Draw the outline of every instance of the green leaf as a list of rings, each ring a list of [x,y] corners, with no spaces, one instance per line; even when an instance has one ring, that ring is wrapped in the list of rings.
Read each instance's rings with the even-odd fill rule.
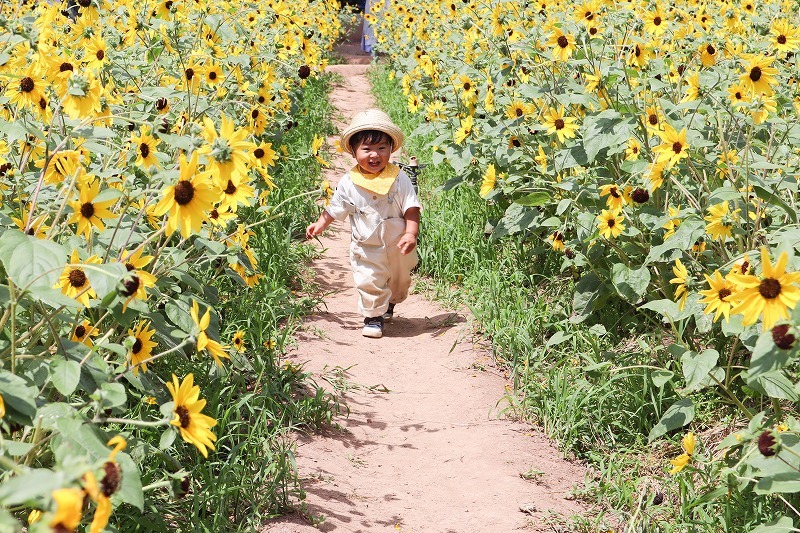
[[[162,434],[160,438],[159,447],[162,450],[166,450],[171,447],[177,436],[177,431],[173,425],[165,430]]]
[[[695,413],[695,408],[692,399],[686,398],[677,401],[669,407],[660,420],[649,433],[648,439],[649,443],[670,431],[686,426],[694,419]]]
[[[800,476],[795,472],[782,472],[776,474],[763,477],[759,480],[755,487],[754,491],[758,494],[789,493],[795,493],[800,492]]]
[[[495,227],[492,234],[492,238],[495,239],[508,235],[512,235],[523,231],[529,228],[535,219],[539,217],[540,213],[536,210],[513,202],[502,218]]]
[[[20,421],[29,425],[33,417],[36,413],[36,403],[35,399],[38,394],[38,389],[33,386],[29,386],[26,380],[7,371],[0,371],[0,393],[9,412],[8,415],[22,415],[15,417]]]
[[[645,264],[656,262],[670,262],[681,257],[684,251],[690,250],[696,241],[705,234],[705,222],[695,217],[690,217],[684,219],[673,235],[661,244],[652,247],[645,261]]]
[[[800,400],[800,397],[795,389],[794,384],[789,380],[784,371],[777,370],[770,372],[762,373],[756,378],[748,382],[748,385],[755,390],[772,398],[783,399],[794,401]]]
[[[753,529],[750,533],[787,533],[795,531],[793,519],[784,516],[780,518],[764,524],[760,525]]]
[[[74,392],[79,382],[81,374],[81,366],[78,362],[61,358],[55,358],[50,365],[50,374],[53,384],[58,391],[65,396],[68,396]]]
[[[541,206],[547,204],[550,200],[550,195],[546,192],[542,191],[538,191],[529,194],[520,198],[514,200],[514,203],[524,206],[531,207],[537,206]]]
[[[796,359],[797,353],[796,349],[785,350],[778,347],[774,342],[771,331],[766,331],[759,336],[752,353],[749,368],[745,375],[745,378],[748,384],[763,374],[768,373],[785,368],[790,363]]]
[[[656,387],[661,388],[667,383],[674,377],[674,373],[671,371],[662,369],[660,370],[653,370],[651,373],[651,379],[653,383]]]
[[[628,120],[624,119],[616,110],[608,109],[594,115],[587,116],[584,120],[582,128],[583,147],[589,163],[593,161],[601,150],[609,148],[609,156],[624,150],[631,135],[631,126]]]
[[[16,533],[22,530],[21,524],[14,518],[8,510],[4,509],[0,509],[0,530],[9,533]]]
[[[123,405],[126,401],[127,398],[125,388],[123,384],[114,382],[116,383],[103,383],[100,388],[93,396],[101,402],[101,409],[105,409]]]
[[[115,495],[115,499],[117,498],[122,502],[127,503],[136,507],[142,512],[144,504],[144,497],[139,469],[133,460],[128,454],[121,452],[115,457],[122,470],[122,484],[119,490]]]
[[[765,202],[778,207],[785,211],[792,223],[797,224],[798,222],[798,216],[796,210],[786,203],[777,193],[770,191],[763,187],[756,185],[753,186],[757,196]]]
[[[94,291],[101,300],[108,295],[116,291],[117,286],[128,274],[127,268],[121,263],[110,263],[99,265],[85,265],[84,270]]]
[[[631,269],[621,263],[615,263],[612,268],[612,272],[611,281],[619,295],[631,303],[635,303],[641,299],[647,291],[651,278],[649,269],[645,266],[635,269]]]
[[[572,338],[574,334],[566,334],[562,331],[557,331],[554,335],[549,338],[546,343],[546,347],[550,347],[555,346],[564,342]]]
[[[0,486],[0,505],[7,507],[29,503],[33,503],[38,500],[49,496],[51,492],[64,486],[68,481],[63,472],[46,469],[32,469],[24,473],[6,478]]]
[[[6,229],[0,236],[0,259],[9,277],[17,286],[24,287],[30,284],[34,286],[52,288],[57,282],[60,274],[67,261],[67,252],[65,248],[55,242],[34,237],[15,229]]]
[[[80,305],[78,301],[63,294],[61,290],[43,286],[37,286],[29,288],[28,293],[34,300],[41,302],[53,308],[64,307],[68,309],[78,309]]]
[[[686,351],[681,358],[681,363],[686,384],[686,391],[697,391],[710,385],[712,381],[708,375],[716,366],[720,354],[716,350],[708,349],[699,354],[692,351]]]
[[[582,276],[575,288],[573,296],[573,311],[577,316],[576,320],[582,321],[590,315],[601,298],[605,289],[603,281],[594,272],[590,271]]]

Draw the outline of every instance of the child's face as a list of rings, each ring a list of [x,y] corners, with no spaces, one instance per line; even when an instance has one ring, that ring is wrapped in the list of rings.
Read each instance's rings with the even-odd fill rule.
[[[362,170],[368,173],[377,173],[383,170],[388,163],[392,152],[392,144],[384,139],[373,143],[361,143],[355,149],[355,156],[358,164]]]

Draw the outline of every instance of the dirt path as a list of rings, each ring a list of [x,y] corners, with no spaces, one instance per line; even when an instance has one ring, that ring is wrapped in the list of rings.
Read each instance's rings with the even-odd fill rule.
[[[299,516],[289,516],[267,524],[264,531],[279,533],[323,532],[466,532],[559,531],[560,517],[582,512],[580,505],[569,499],[570,489],[584,480],[584,469],[564,460],[544,436],[526,424],[504,419],[498,415],[498,403],[505,393],[506,380],[492,369],[489,357],[465,339],[466,316],[444,310],[416,293],[397,307],[394,321],[388,323],[382,340],[361,337],[362,317],[358,315],[348,260],[349,228],[338,224],[321,239],[328,251],[314,266],[322,286],[331,293],[325,298],[326,311],[308,319],[297,351],[288,357],[320,377],[316,380],[328,388],[338,378],[346,390],[342,398],[351,413],[338,421],[342,429],[299,439],[297,461],[307,495],[307,510],[326,519],[315,529]],[[343,74],[346,83],[336,88],[331,98],[346,122],[357,112],[374,105],[365,74],[368,58],[350,56],[348,64],[331,66],[329,70]],[[336,161],[328,177],[332,182],[354,162],[345,154]]]

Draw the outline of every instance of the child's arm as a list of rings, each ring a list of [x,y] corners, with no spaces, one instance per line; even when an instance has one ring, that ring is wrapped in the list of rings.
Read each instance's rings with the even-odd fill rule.
[[[307,239],[311,239],[315,236],[320,235],[335,220],[327,211],[323,210],[318,220],[307,227],[306,234]]]
[[[402,236],[397,245],[402,255],[406,255],[411,252],[416,248],[417,240],[417,236],[419,232],[420,208],[418,207],[411,207],[406,210],[403,216],[406,222],[406,227],[404,235]]]

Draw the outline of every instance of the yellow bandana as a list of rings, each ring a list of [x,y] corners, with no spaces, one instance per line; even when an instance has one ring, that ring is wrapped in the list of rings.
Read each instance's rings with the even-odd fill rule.
[[[375,193],[383,195],[387,194],[398,175],[400,170],[399,166],[389,163],[379,174],[364,174],[357,165],[350,170],[349,175],[354,184]]]

